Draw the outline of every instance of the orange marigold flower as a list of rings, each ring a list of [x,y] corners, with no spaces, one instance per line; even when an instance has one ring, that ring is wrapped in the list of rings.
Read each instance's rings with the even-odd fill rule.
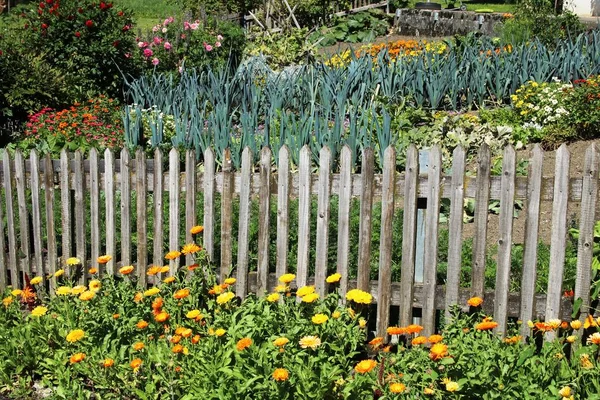
[[[443,339],[444,338],[440,335],[434,334],[435,335],[431,335],[428,339],[428,342],[432,344],[438,343],[442,341]]]
[[[98,269],[96,268],[91,268],[87,271],[91,274],[96,274],[98,271]]]
[[[147,273],[148,276],[154,276],[160,273],[161,273],[162,267],[160,266],[152,266],[148,268]]]
[[[142,365],[142,360],[138,358],[135,359],[130,362],[130,367],[134,369],[134,370],[138,368]]]
[[[153,310],[158,310],[162,309],[164,303],[163,298],[159,297],[154,299],[151,306]]]
[[[173,336],[170,340],[170,342],[174,344],[178,344],[181,340],[181,336],[177,334]]]
[[[200,225],[196,225],[198,226],[195,226],[190,229],[190,233],[193,234],[198,234],[203,232],[204,228],[204,227]]]
[[[134,344],[132,346],[134,350],[138,351],[142,350],[145,346],[143,342],[138,342]]]
[[[157,322],[162,323],[168,320],[169,318],[169,314],[165,312],[160,312],[154,317]]]
[[[479,297],[471,297],[467,302],[468,305],[474,307],[478,307],[483,303],[483,299]]]
[[[134,297],[134,302],[138,303],[142,301],[143,299],[143,294],[141,292],[137,292]]]
[[[274,346],[278,347],[282,347],[289,343],[289,339],[285,337],[281,337],[276,339],[273,341]]]
[[[175,277],[171,276],[166,278],[163,280],[164,283],[169,284],[175,281]]]
[[[369,359],[368,360],[364,360],[359,362],[354,368],[357,373],[359,373],[364,374],[369,372],[375,368],[377,364],[376,360]]]
[[[188,328],[182,329],[181,336],[185,338],[189,338],[192,334],[193,333],[192,329]]]
[[[200,340],[200,335],[195,335],[191,340],[191,341],[193,344],[197,344]]]
[[[495,329],[498,325],[498,323],[494,321],[484,321],[482,322],[477,324],[475,327],[476,330],[482,330],[480,331],[486,330],[490,330]]]
[[[423,327],[419,325],[416,325],[412,324],[407,327],[406,328],[406,333],[411,334],[416,333],[416,334],[420,333],[423,329]]]
[[[587,343],[589,344],[600,345],[600,332],[595,332],[587,338]]]
[[[185,255],[192,254],[193,254],[201,250],[201,247],[194,243],[187,243],[189,244],[185,244],[182,248],[181,253]]]
[[[118,319],[120,316],[120,314],[113,314],[113,319]]]
[[[181,353],[182,353],[184,349],[182,345],[178,344],[174,346],[171,351],[176,354]]]
[[[190,293],[189,289],[181,289],[177,291],[176,291],[173,296],[176,299],[180,300],[186,298]]]
[[[289,372],[286,369],[282,368],[278,368],[277,370],[276,368],[272,375],[274,380],[279,381],[284,381],[288,380],[289,376]]]
[[[181,254],[179,251],[175,250],[169,252],[165,255],[165,259],[170,260],[174,260],[181,256]]]
[[[188,268],[187,266],[188,271],[192,271],[196,270],[199,266],[200,265],[196,263],[196,264],[189,265]]]
[[[370,345],[375,348],[379,347],[384,342],[384,338],[382,337],[376,337],[370,341],[369,344]]]
[[[388,327],[387,329],[387,333],[390,335],[401,335],[407,333],[405,328],[399,327]]]
[[[140,320],[136,325],[137,328],[140,329],[144,329],[148,327],[148,322],[147,322],[144,320]]]
[[[114,364],[114,360],[110,358],[106,358],[103,362],[103,367],[105,368],[109,368],[113,366]]]
[[[553,330],[552,326],[544,322],[536,322],[534,325],[535,329],[542,332],[549,331]]]
[[[448,349],[447,345],[440,343],[436,343],[431,347],[429,355],[430,359],[436,361],[441,359],[448,355]]]
[[[580,329],[582,325],[581,321],[577,320],[572,320],[574,321],[571,321],[570,325],[572,329],[576,330]]]
[[[246,337],[241,339],[237,342],[236,347],[238,351],[242,351],[252,345],[252,341],[250,338]]]
[[[389,387],[391,393],[402,393],[405,391],[406,387],[403,383],[391,383]]]
[[[425,344],[427,342],[427,338],[424,336],[418,336],[413,339],[412,339],[411,343],[413,346]]]
[[[73,354],[70,358],[70,363],[73,364],[78,363],[82,361],[86,358],[86,355],[83,353],[75,353],[77,354]]]
[[[132,265],[128,266],[124,266],[119,269],[119,273],[126,275],[131,274],[134,270],[134,266],[130,266]]]
[[[103,255],[97,258],[97,262],[100,264],[105,264],[109,262],[112,258],[112,256],[108,255]]]

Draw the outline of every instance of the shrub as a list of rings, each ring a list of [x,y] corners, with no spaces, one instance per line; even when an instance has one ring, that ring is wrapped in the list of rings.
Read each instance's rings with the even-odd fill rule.
[[[264,56],[269,66],[275,70],[278,70],[286,66],[299,64],[303,64],[314,59],[316,52],[315,48],[307,41],[308,29],[305,28],[301,29],[292,29],[288,31],[280,33],[268,33],[260,29],[256,29],[251,32],[249,43],[245,50],[245,55],[250,56]]]
[[[566,101],[566,105],[569,111],[566,121],[566,125],[571,126],[575,128],[579,137],[588,138],[597,137],[600,133],[600,76],[593,76],[588,79],[575,80],[571,94]]]

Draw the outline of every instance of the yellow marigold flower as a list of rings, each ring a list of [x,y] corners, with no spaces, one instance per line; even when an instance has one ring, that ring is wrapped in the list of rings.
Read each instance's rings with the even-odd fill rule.
[[[94,274],[98,273],[98,269],[96,268],[90,268],[88,271],[89,273],[93,275]]]
[[[346,310],[351,318],[353,319],[357,316],[356,315],[355,311],[351,308],[347,308]]]
[[[471,297],[467,302],[468,305],[474,307],[478,307],[483,303],[483,299],[479,297]]]
[[[307,349],[305,348],[310,348],[314,350],[321,345],[321,339],[315,336],[304,336],[304,337],[300,339],[299,344],[302,348]]]
[[[23,291],[20,289],[16,289],[12,291],[11,290],[11,295],[17,297],[15,296],[19,296],[21,295]]]
[[[573,343],[576,341],[577,337],[576,335],[571,335],[566,338],[566,340],[567,342],[572,344]]]
[[[30,284],[33,285],[37,285],[41,283],[43,279],[41,276],[36,276],[30,280]]]
[[[374,369],[377,365],[377,361],[369,359],[368,360],[364,360],[359,362],[354,368],[357,373],[359,373],[364,374],[369,372]]]
[[[215,285],[209,290],[209,294],[213,295],[217,294],[217,295],[222,293],[224,289],[221,285]]]
[[[173,296],[174,298],[180,300],[185,298],[189,296],[190,292],[189,289],[180,289],[175,292]]]
[[[580,329],[582,325],[581,321],[577,320],[572,320],[574,321],[571,321],[570,325],[572,329],[576,330]]]
[[[434,394],[434,390],[433,389],[428,387],[429,388],[425,388],[423,393],[426,395],[432,395]]]
[[[529,320],[527,323],[528,327],[530,328],[534,328],[535,325],[534,325],[533,321]]]
[[[58,295],[67,295],[71,294],[72,289],[71,288],[66,286],[61,286],[63,287],[58,287],[55,292]]]
[[[79,329],[75,329],[68,333],[67,337],[66,335],[66,340],[71,343],[74,343],[80,340],[85,336],[85,332],[83,330]]]
[[[593,327],[597,326],[597,325],[596,321],[592,315],[588,315],[584,323],[584,329],[588,329],[589,327]]]
[[[281,285],[277,285],[274,290],[276,292],[281,293],[289,291],[289,286],[288,286],[284,284],[279,284]]]
[[[580,363],[581,367],[585,369],[589,369],[593,368],[593,364],[590,360],[590,358],[589,354],[585,354],[585,353],[580,355]]]
[[[280,297],[279,293],[273,293],[269,295],[268,294],[267,299],[266,297],[267,301],[272,303],[278,301]]]
[[[89,282],[89,289],[95,292],[96,292],[100,290],[102,285],[101,281],[97,280],[93,280]]]
[[[143,363],[141,359],[137,358],[133,360],[132,360],[130,364],[130,367],[135,370],[141,366],[142,364]]]
[[[431,335],[428,339],[428,342],[432,344],[438,343],[442,341],[443,339],[444,338],[440,335],[434,334],[435,335]]]
[[[235,297],[235,294],[231,292],[227,292],[219,295],[216,300],[218,304],[222,305],[227,303]]]
[[[281,337],[276,339],[273,341],[274,346],[278,347],[282,347],[289,343],[289,339],[285,337]]]
[[[204,228],[204,227],[200,225],[196,225],[198,226],[195,226],[190,229],[190,233],[193,234],[198,234],[203,232]]]
[[[143,349],[144,349],[145,346],[143,342],[137,342],[132,346],[134,350],[139,351]]]
[[[296,293],[297,296],[299,297],[303,297],[309,294],[311,294],[315,292],[315,287],[313,286],[305,286],[303,287],[298,289]]]
[[[454,392],[459,390],[459,386],[457,382],[452,381],[448,379],[447,378],[444,382],[445,386],[445,389],[450,392]]]
[[[341,278],[341,274],[337,273],[334,273],[326,278],[326,282],[332,284],[330,283],[335,283],[339,282]]]
[[[289,274],[285,274],[279,277],[279,282],[286,284],[288,284],[294,280],[296,276],[293,274],[287,273]]]
[[[175,277],[171,276],[166,278],[162,281],[167,284],[171,283],[175,281]]]
[[[332,313],[332,318],[334,319],[338,319],[341,315],[340,311],[337,310]]]
[[[64,275],[64,269],[60,269],[55,272],[54,277],[59,277],[63,275]]]
[[[439,360],[447,356],[448,354],[448,349],[447,345],[440,343],[436,343],[431,347],[429,355],[430,359],[434,360],[435,361]]]
[[[309,303],[313,303],[314,301],[318,300],[319,296],[317,293],[311,293],[306,295],[301,298],[302,302]]]
[[[81,264],[81,262],[79,258],[75,257],[71,257],[66,260],[66,265],[70,266],[77,265]]]
[[[558,329],[561,325],[561,320],[559,319],[552,319],[546,322],[552,329]]]
[[[236,278],[231,277],[226,279],[225,279],[224,283],[228,285],[232,285],[232,284],[236,283]]]
[[[147,328],[149,324],[145,320],[141,320],[137,322],[136,327],[139,329],[143,329]]]
[[[103,255],[97,258],[97,262],[100,264],[105,264],[112,260],[112,256],[108,255]]]
[[[128,265],[130,266],[124,266],[119,269],[119,273],[123,274],[121,275],[126,275],[131,274],[134,270],[134,266]]]
[[[83,285],[78,285],[74,287],[73,287],[71,291],[71,294],[75,296],[75,295],[79,295],[86,291],[87,289],[87,287]]]
[[[389,387],[391,393],[402,393],[405,391],[406,387],[403,383],[391,383]]]
[[[73,364],[81,362],[86,358],[86,355],[83,353],[75,353],[77,354],[73,354],[70,358],[70,363]]]
[[[184,245],[181,251],[181,253],[185,255],[192,254],[196,253],[201,250],[201,247],[194,243],[189,243]]]
[[[48,310],[46,307],[42,306],[37,306],[31,311],[31,315],[37,317],[38,317],[42,316],[46,314]]]
[[[113,366],[114,364],[114,360],[110,358],[106,358],[103,362],[102,364],[104,368],[109,368]]]
[[[215,336],[219,337],[223,336],[226,332],[226,330],[221,328],[218,329],[214,332]]]
[[[189,319],[197,319],[198,317],[202,318],[201,313],[198,309],[196,309],[189,311],[186,315],[186,317]]]
[[[169,314],[163,311],[164,312],[160,312],[154,316],[156,322],[162,323],[168,320],[169,318]]]
[[[312,322],[315,324],[319,325],[324,323],[328,320],[328,316],[324,314],[317,314],[312,317]]]
[[[346,299],[350,301],[354,301],[355,303],[366,304],[370,304],[372,301],[372,296],[371,294],[358,289],[353,289],[349,291],[348,291],[346,295]]]
[[[289,379],[289,373],[286,369],[282,368],[277,368],[279,369],[275,369],[272,376],[275,381],[285,381]]]
[[[600,345],[600,332],[595,332],[587,338],[587,343],[589,344]]]
[[[162,266],[160,272],[163,273],[168,273],[170,269],[170,267],[168,266]]]
[[[362,319],[359,319],[359,327],[361,328],[365,328],[367,324],[367,322],[364,318],[360,318]]]
[[[148,276],[154,276],[160,273],[161,273],[162,267],[163,266],[152,266],[148,268],[147,273]]]
[[[4,306],[7,307],[13,302],[13,298],[12,296],[8,296],[2,300]]]
[[[185,338],[189,338],[192,334],[193,333],[192,329],[188,328],[182,329],[181,336]]]
[[[181,256],[181,252],[180,252],[176,250],[171,250],[173,251],[169,251],[165,256],[165,259],[169,260],[173,260],[176,259]]]
[[[559,390],[559,395],[560,395],[564,398],[569,398],[571,395],[571,390],[569,386],[565,386]]]
[[[238,351],[242,351],[251,346],[252,342],[252,341],[250,338],[246,337],[241,339],[237,342],[236,347]]]
[[[80,300],[84,301],[88,301],[94,298],[95,296],[95,292],[90,290],[83,292],[79,297]]]
[[[157,287],[152,287],[144,292],[144,296],[147,297],[153,296],[159,293],[160,291],[161,290]]]

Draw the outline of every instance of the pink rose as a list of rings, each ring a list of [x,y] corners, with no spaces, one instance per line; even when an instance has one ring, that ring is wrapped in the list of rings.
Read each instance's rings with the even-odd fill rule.
[[[160,25],[155,25],[152,29],[153,32],[158,32],[159,28],[160,30]]]
[[[162,29],[162,33],[167,33],[168,29],[165,27],[163,28]]]
[[[219,48],[220,46],[221,48],[221,43],[218,41],[215,43],[215,47]]]
[[[139,48],[145,48],[147,45],[147,43],[140,41],[141,42],[137,42],[139,43],[137,44]]]
[[[210,44],[204,43],[204,46],[205,50],[209,52],[213,50],[213,48]]]
[[[172,44],[171,46],[170,42],[165,42],[164,45],[164,49],[166,50],[170,50],[172,48]]]
[[[159,64],[159,59],[155,57],[156,58],[153,58],[152,63],[155,67],[156,66]]]
[[[190,26],[189,22],[185,21],[184,22],[184,30],[189,30],[190,28]]]
[[[159,37],[154,37],[153,39],[153,43],[156,45],[160,45],[158,44],[162,43],[162,39]]]
[[[219,34],[218,36],[217,34],[217,40],[222,41],[223,40],[223,36]]]
[[[190,24],[190,29],[193,30],[197,30],[199,27],[199,23],[197,22],[193,22],[195,23]]]
[[[153,55],[153,51],[151,49],[148,48],[144,49],[143,54],[143,55],[148,58],[152,56]]]

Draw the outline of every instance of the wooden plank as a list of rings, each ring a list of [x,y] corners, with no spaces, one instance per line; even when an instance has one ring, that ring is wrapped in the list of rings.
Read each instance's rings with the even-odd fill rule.
[[[98,269],[98,264],[97,259],[100,255],[100,207],[99,184],[98,151],[94,148],[91,148],[89,155],[89,159],[91,167],[89,176],[90,212],[90,230],[91,266]]]
[[[393,146],[389,146],[384,152],[383,167],[383,185],[382,204],[379,261],[378,295],[377,320],[376,318],[377,336],[386,337],[386,330],[389,325],[390,319],[391,293],[391,286],[392,274],[391,270],[392,262],[393,230],[394,205],[396,154],[395,150]]]
[[[194,150],[186,150],[186,157],[185,166],[186,170],[185,176],[186,202],[186,230],[185,237],[186,243],[192,243],[194,240],[192,233],[190,231],[193,226],[197,225],[196,216],[196,176],[195,172],[196,166],[196,158]],[[194,264],[194,256],[190,254],[186,256],[186,265],[190,265]]]
[[[261,150],[259,172],[260,174],[261,188],[259,196],[259,211],[258,234],[258,261],[257,272],[258,288],[257,293],[261,293],[267,290],[267,281],[269,270],[269,246],[270,242],[269,237],[270,215],[270,198],[271,176],[271,167],[272,153],[269,147],[265,147]]]
[[[363,152],[361,171],[361,186],[360,204],[359,235],[358,270],[357,274],[358,278],[358,289],[362,290],[366,290],[369,284],[370,274],[371,241],[372,235],[372,218],[373,198],[374,176],[374,154],[373,149],[367,147]]]
[[[55,227],[54,200],[54,191],[55,187],[54,180],[54,174],[51,156],[47,153],[44,159],[44,166],[45,170],[44,175],[44,184],[45,200],[46,230],[48,254],[48,264],[47,271],[49,275],[53,275],[56,271],[58,258],[57,251],[57,244]],[[54,280],[50,280],[50,290],[53,291],[56,287],[56,283]]]
[[[146,284],[147,254],[147,203],[147,195],[146,190],[147,186],[146,179],[146,159],[144,150],[139,147],[136,151],[136,201],[137,223],[137,266],[138,280],[143,288]]]
[[[242,170],[242,183],[239,201],[239,218],[238,241],[237,268],[236,294],[243,299],[247,294],[248,256],[248,239],[250,212],[250,182],[253,171],[252,161],[253,155],[249,147],[246,147],[242,153],[241,172]],[[264,293],[256,293],[261,296]]]
[[[106,273],[111,275],[115,273],[116,251],[116,217],[115,212],[116,208],[115,197],[115,177],[114,171],[115,163],[114,154],[111,149],[106,149],[104,153],[104,160],[106,167],[104,175],[105,207],[106,235],[106,254],[113,257],[110,261],[106,263],[104,267]]]
[[[179,178],[180,174],[179,163],[179,152],[174,148],[169,151],[169,179],[168,183],[169,189],[169,248],[171,252],[180,248],[179,237],[179,208],[180,191]],[[174,275],[178,271],[180,264],[180,258],[170,260],[170,267],[169,276]]]
[[[350,243],[349,239],[350,227],[351,183],[351,164],[352,158],[351,151],[348,145],[344,145],[341,150],[340,159],[340,184],[338,194],[338,230],[337,253],[337,273],[341,274],[339,293],[343,303],[348,289],[349,261]]]
[[[0,290],[5,290],[7,286],[8,282],[7,278],[8,264],[8,255],[6,252],[6,247],[4,223],[4,213],[2,203],[2,199],[0,195]]]
[[[131,264],[131,190],[130,155],[128,149],[123,149],[121,152],[121,161],[120,159],[121,172],[120,176],[121,188],[121,261],[123,266],[127,266]]]
[[[223,190],[221,198],[221,255],[220,278],[221,282],[230,274],[232,266],[232,239],[233,209],[232,205],[234,189],[233,186],[233,169],[231,155],[231,151],[228,147],[224,152],[223,159]]]
[[[598,183],[598,151],[596,145],[592,143],[586,151],[583,178],[583,185],[578,244],[577,273],[576,277],[574,298],[583,300],[578,317],[583,323],[589,313],[590,297],[590,288],[592,264],[594,245],[594,229],[596,217],[595,210],[597,201]]]
[[[536,144],[531,152],[528,175],[528,198],[526,208],[526,214],[523,263],[523,270],[521,284],[521,297],[520,320],[524,322],[534,319],[533,311],[534,307],[537,259],[538,236],[540,211],[540,200],[543,162],[543,151],[540,145]],[[530,334],[531,330],[526,323],[522,323],[520,330],[521,336],[526,337]]]
[[[324,297],[326,293],[327,262],[329,245],[329,230],[330,208],[330,198],[331,184],[330,180],[331,170],[331,150],[327,145],[320,149],[320,158],[319,179],[318,184],[319,190],[317,210],[316,238],[315,277],[316,291],[320,297]]]
[[[27,184],[25,179],[24,162],[24,158],[21,150],[16,150],[14,156],[14,162],[15,174],[14,174],[17,196],[19,219],[20,252],[21,256],[18,261],[21,266],[22,272],[31,277],[31,262],[29,216],[25,191]]]
[[[474,220],[473,256],[472,263],[472,295],[483,298],[484,293],[485,273],[488,211],[490,195],[490,183],[491,161],[490,151],[488,145],[483,143],[479,150],[478,157],[476,186]]]
[[[450,321],[452,306],[458,303],[461,270],[462,264],[462,243],[463,225],[464,191],[465,152],[461,145],[454,149],[452,157],[452,192],[448,230],[449,230],[447,278],[446,287],[446,309],[445,311],[446,321]]]
[[[6,226],[8,241],[8,268],[10,271],[10,283],[15,288],[19,287],[21,276],[20,269],[17,260],[16,249],[17,251],[13,202],[13,192],[11,160],[7,149],[5,150],[3,156],[3,178],[5,193],[6,221]]]
[[[402,246],[401,279],[399,321],[400,326],[407,326],[413,322],[412,317],[412,310],[414,285],[416,250],[417,206],[417,184],[419,172],[418,157],[418,150],[412,143],[407,149],[405,169],[405,181],[403,219],[403,237]]]
[[[164,239],[163,232],[163,188],[164,188],[162,170],[163,156],[160,148],[156,148],[154,155],[154,165],[155,173],[153,179],[153,191],[154,207],[153,211],[154,219],[153,233],[154,231],[153,248],[153,264],[156,266],[162,266],[164,262],[164,258],[163,243]]]
[[[290,173],[289,154],[288,146],[284,145],[280,149],[278,155],[277,193],[277,239],[276,274],[278,277],[286,273],[287,269],[289,222],[289,208],[290,186],[291,177]]]
[[[71,196],[69,180],[70,172],[71,171],[69,157],[65,149],[63,149],[60,154],[60,175],[61,209],[62,233],[62,263],[64,264],[69,257],[73,256],[72,249],[72,232],[71,223],[72,219],[71,212]]]
[[[503,336],[506,334],[507,317],[507,307],[510,278],[513,218],[514,208],[514,193],[515,169],[516,164],[515,159],[515,152],[513,146],[509,146],[504,149],[503,155],[502,172],[502,189],[503,196],[500,201],[498,252],[497,271],[495,289],[494,317],[499,324],[495,331]]]
[[[439,218],[440,200],[441,167],[442,169],[441,151],[437,145],[431,148],[429,156],[427,210],[425,218],[425,237],[428,239],[425,241],[424,254],[423,289],[424,293],[422,325],[424,328],[424,335],[429,336],[435,332],[435,322],[436,318],[435,308],[437,263],[438,251]]]
[[[552,210],[552,225],[550,255],[546,309],[545,316],[546,321],[559,318],[559,313],[560,301],[563,293],[562,288],[566,247],[567,225],[568,186],[570,159],[570,154],[566,144],[562,144],[556,153],[555,170],[555,197]],[[547,332],[545,336],[546,340],[553,340],[555,336],[554,332]]]
[[[215,158],[213,150],[211,148],[207,148],[204,153],[204,211],[203,224],[204,228],[203,235],[203,242],[205,250],[210,260],[214,262],[214,224],[215,208],[214,203],[215,181]]]
[[[83,169],[83,154],[81,150],[77,150],[74,155],[74,191],[74,201],[75,213],[74,217],[75,221],[75,233],[76,257],[80,259],[83,266],[82,275],[79,283],[83,283],[87,282],[87,272],[84,267],[87,265],[86,242],[86,226],[85,197],[85,177]]]
[[[31,181],[32,213],[32,225],[34,253],[33,264],[35,268],[35,275],[43,277],[45,276],[42,254],[43,245],[42,236],[42,221],[41,217],[40,188],[40,181],[39,158],[35,149],[30,152],[30,161],[32,168],[30,177]]]
[[[299,167],[299,185],[298,189],[299,193],[298,232],[298,251],[296,280],[298,287],[307,285],[309,257],[310,235],[310,224],[311,202],[310,190],[311,186],[310,161],[310,148],[306,145],[300,150]]]

